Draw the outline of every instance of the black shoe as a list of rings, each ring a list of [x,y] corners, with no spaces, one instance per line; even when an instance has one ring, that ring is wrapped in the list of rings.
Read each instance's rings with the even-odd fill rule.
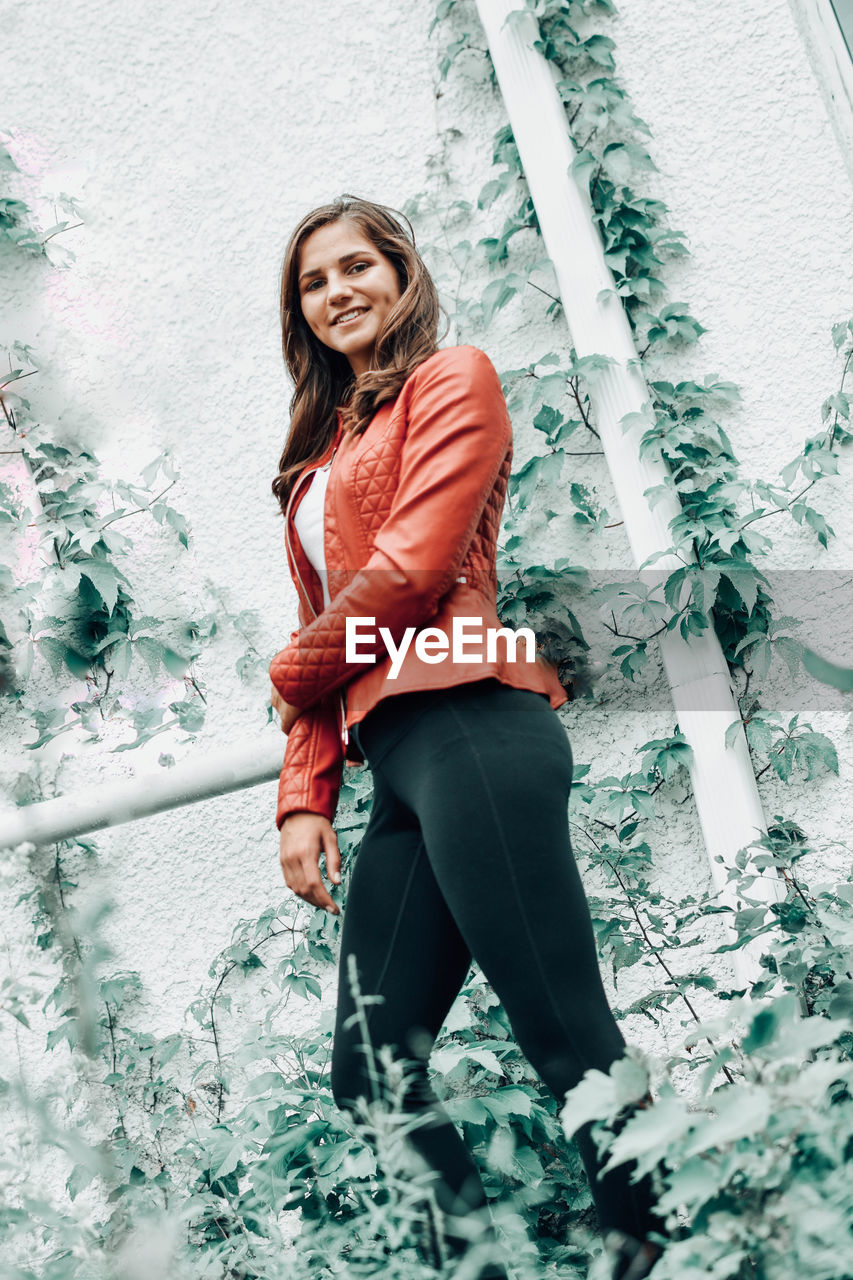
[[[612,1228],[605,1237],[605,1246],[612,1258],[611,1280],[645,1280],[663,1251],[661,1247],[649,1241],[642,1242],[624,1232]]]

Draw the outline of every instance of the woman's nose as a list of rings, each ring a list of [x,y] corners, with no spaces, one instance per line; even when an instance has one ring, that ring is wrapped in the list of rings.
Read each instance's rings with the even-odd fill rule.
[[[346,276],[332,274],[329,278],[328,292],[327,296],[330,302],[337,302],[350,296],[351,292],[351,286]]]

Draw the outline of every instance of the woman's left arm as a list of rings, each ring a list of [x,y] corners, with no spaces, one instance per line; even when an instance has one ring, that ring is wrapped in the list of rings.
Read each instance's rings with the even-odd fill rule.
[[[381,657],[387,650],[377,631],[384,626],[397,643],[407,627],[421,625],[433,617],[440,599],[454,583],[512,441],[511,426],[499,378],[488,356],[477,348],[469,346],[441,350],[418,367],[406,384],[408,427],[401,449],[399,479],[387,519],[376,534],[373,551],[367,563],[330,605],[271,660],[269,676],[283,698],[295,707],[305,707],[365,670],[364,663],[346,661],[346,619],[372,617],[375,642],[363,643],[360,650]]]

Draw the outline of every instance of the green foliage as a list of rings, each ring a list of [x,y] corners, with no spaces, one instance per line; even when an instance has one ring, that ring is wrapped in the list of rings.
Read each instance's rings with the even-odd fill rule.
[[[644,742],[620,777],[577,763],[573,791],[573,841],[584,866],[595,936],[621,1002],[617,1018],[641,1017],[681,1035],[681,1050],[656,1063],[633,1050],[606,1076],[592,1071],[562,1105],[531,1073],[496,997],[474,967],[431,1055],[432,1085],[472,1149],[519,1280],[586,1275],[597,1245],[590,1192],[569,1136],[591,1118],[613,1161],[632,1157],[659,1175],[663,1208],[695,1228],[668,1251],[654,1276],[840,1280],[853,1214],[850,1075],[853,1058],[853,883],[808,884],[799,871],[814,849],[798,826],[782,817],[728,869],[737,905],[704,888],[671,901],[649,882],[656,843],[689,784],[691,749],[677,725],[670,735]],[[461,1273],[429,1253],[437,1219],[428,1184],[406,1154],[401,1070],[374,1047],[390,1086],[383,1101],[350,1118],[334,1106],[329,1077],[331,1027],[317,1012],[337,956],[339,919],[287,899],[236,925],[179,1031],[143,1033],[144,997],[137,974],[116,968],[103,940],[104,903],[77,907],[78,887],[92,880],[97,845],[79,839],[32,853],[32,973],[2,980],[0,1010],[19,1037],[36,1036],[55,1065],[49,1088],[33,1092],[20,1073],[0,1082],[13,1122],[0,1219],[6,1273],[21,1280],[115,1280],[124,1274],[304,1280],[340,1274],[418,1280]],[[714,625],[741,693],[747,739],[759,779],[768,771],[787,785],[839,772],[835,745],[798,716],[787,719],[761,703],[760,688],[778,657],[793,677],[810,660],[792,618],[775,617],[771,586],[759,563],[773,542],[756,524],[782,515],[824,547],[834,532],[806,494],[836,471],[839,451],[848,441],[853,319],[831,331],[844,369],[821,409],[821,426],[774,481],[745,479],[722,422],[739,390],[716,375],[649,382],[650,401],[640,419],[643,454],[663,457],[682,511],[669,530],[680,566],[654,585],[639,577],[594,588],[568,555],[541,565],[528,536],[533,521],[566,514],[577,537],[599,537],[609,518],[592,480],[577,479],[568,458],[601,454],[589,389],[610,361],[551,351],[502,377],[513,419],[537,432],[538,449],[515,462],[501,552],[499,612],[512,625],[534,622],[544,650],[576,695],[595,697],[577,605],[586,591],[611,621],[610,667],[630,683],[643,680],[657,634],[678,627],[686,637]],[[153,459],[135,483],[104,481],[95,455],[71,433],[37,421],[17,384],[37,372],[35,354],[18,342],[8,349],[0,401],[39,492],[41,511],[24,510],[9,486],[0,486],[0,527],[37,540],[44,567],[29,581],[0,561],[0,586],[26,640],[17,646],[0,622],[0,687],[34,732],[31,749],[71,731],[76,742],[98,742],[109,721],[129,731],[115,751],[131,750],[167,731],[195,735],[204,721],[205,684],[195,665],[226,624],[245,641],[236,671],[247,683],[266,670],[251,610],[234,614],[210,583],[211,611],[192,619],[141,617],[134,602],[134,542],[119,521],[153,520],[179,556],[189,549],[189,526],[164,497],[180,481],[168,452]],[[667,206],[633,189],[655,165],[642,140],[650,134],[616,79],[615,42],[588,22],[616,11],[608,0],[528,0],[576,142],[575,174],[588,185],[607,260],[642,358],[698,350],[704,329],[685,302],[666,302],[666,265],[686,254],[685,233],[665,226]],[[444,296],[453,321],[478,335],[533,289],[547,317],[561,319],[561,301],[539,283],[549,266],[509,125],[494,136],[494,174],[471,199],[443,200],[435,210],[454,282]],[[762,941],[761,1007],[690,957],[710,916],[724,915],[735,933],[719,954]],[[71,261],[58,240],[71,218],[40,229],[35,211],[11,191],[0,199],[0,249],[53,263]],[[345,894],[370,799],[367,777],[347,777],[337,820]],[[439,55],[439,86],[478,49],[459,27]],[[164,709],[123,697],[127,679],[140,671],[175,698]],[[475,17],[459,0],[438,0],[430,29]],[[58,687],[86,684],[49,704],[29,692],[46,668]],[[753,891],[760,874],[775,867],[784,892],[771,906]],[[472,244],[473,211],[494,213],[490,232]],[[265,1013],[255,1026],[244,1017],[243,1002],[261,993]],[[65,1196],[45,1189],[43,1165],[60,1170]],[[703,1019],[698,994],[712,993],[724,1014]],[[40,782],[24,774],[19,798],[36,799]],[[494,274],[477,293],[466,280],[482,267]],[[652,1084],[658,1101],[624,1119]],[[406,207],[413,218],[431,206],[425,192]],[[35,997],[50,963],[54,973],[40,1008]],[[0,170],[15,175],[12,157],[0,146]],[[74,201],[64,197],[60,213],[78,217]]]
[[[797,876],[796,865],[813,852],[800,829],[778,817],[764,838],[738,858],[728,875],[744,905],[732,915],[736,941],[717,950],[746,945],[763,932],[766,978],[752,993],[768,1003],[753,1003],[730,991],[727,1012],[693,1026],[674,1055],[654,1061],[634,1050],[607,1075],[593,1071],[568,1095],[563,1115],[568,1133],[590,1118],[597,1121],[595,1130],[612,1164],[631,1158],[662,1176],[661,1210],[687,1212],[694,1232],[669,1247],[655,1276],[787,1277],[792,1274],[827,1279],[847,1273],[837,1265],[846,1255],[853,1195],[847,1170],[851,1152],[853,1041],[850,961],[852,883],[848,880],[810,890]],[[791,889],[789,898],[769,908],[749,892],[767,866],[777,866]],[[625,1107],[643,1096],[651,1084],[659,1100],[625,1120]],[[678,1082],[686,1069],[699,1083],[689,1101]],[[651,920],[654,906],[646,895],[637,898],[638,912]],[[722,1068],[728,1083],[717,1083]],[[673,931],[666,942],[679,943]],[[688,999],[682,978],[681,999]]]

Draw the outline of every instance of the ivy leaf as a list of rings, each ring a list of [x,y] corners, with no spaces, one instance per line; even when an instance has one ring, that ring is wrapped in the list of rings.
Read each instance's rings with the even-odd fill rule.
[[[457,0],[439,0],[432,21],[428,30],[428,36],[431,36],[432,32],[436,26],[448,16],[455,4]]]
[[[530,1117],[532,1110],[532,1100],[530,1095],[522,1088],[515,1086],[507,1086],[495,1090],[482,1100],[488,1111],[498,1119],[508,1119],[512,1117]]]
[[[193,733],[199,730],[203,725],[205,717],[205,706],[196,697],[180,702],[169,703],[169,709],[173,711],[178,718],[180,727],[184,732]]]
[[[185,518],[172,507],[159,502],[150,508],[152,516],[162,525],[167,524],[176,532],[179,540],[185,549],[189,549],[189,525]]]
[[[665,780],[669,780],[681,769],[689,769],[693,761],[693,752],[683,735],[679,733],[669,738],[651,741],[638,748],[639,752],[645,752],[642,765],[644,771],[650,775],[656,768]]]
[[[221,1180],[233,1172],[241,1161],[244,1149],[244,1143],[242,1137],[234,1139],[226,1128],[223,1133],[231,1140],[218,1145],[220,1149],[212,1161],[209,1174],[211,1181]]]
[[[853,691],[853,668],[839,666],[830,662],[809,648],[802,647],[802,662],[805,669],[817,680],[846,692]]]
[[[751,565],[746,564],[735,569],[726,567],[721,570],[722,576],[726,578],[743,603],[748,615],[751,615],[755,607],[760,582],[767,582],[767,578]]]
[[[483,324],[487,327],[498,310],[502,309],[512,297],[524,287],[526,280],[520,275],[511,273],[488,284],[483,292],[481,300],[483,308]]]
[[[657,1100],[654,1105],[636,1113],[614,1140],[610,1149],[610,1156],[603,1168],[604,1173],[629,1159],[637,1162],[637,1176],[641,1176],[656,1165],[661,1153],[669,1145],[674,1144],[690,1130],[692,1119],[685,1099],[679,1096],[668,1094]]]
[[[800,733],[792,740],[796,748],[797,762],[805,768],[806,780],[810,781],[827,771],[838,774],[839,768],[837,751],[831,740],[823,733],[812,731],[805,731]]]
[[[716,1150],[764,1131],[770,1119],[772,1106],[770,1093],[767,1088],[741,1081],[736,1087],[717,1090],[710,1098],[716,1113],[698,1121],[684,1149],[685,1156],[697,1155],[701,1151]]]
[[[834,413],[845,419],[849,419],[850,413],[850,401],[847,395],[840,390],[827,398],[823,403],[821,409],[821,415],[824,422]]]
[[[593,153],[585,149],[581,149],[576,154],[570,166],[570,174],[575,178],[579,185],[584,186],[588,189],[591,175],[598,164],[598,160]]]
[[[549,404],[543,404],[533,419],[533,425],[535,429],[544,432],[548,438],[549,444],[554,433],[560,428],[564,421],[562,414],[555,408]]]
[[[175,678],[182,679],[190,665],[190,661],[187,658],[166,646],[162,646],[161,653],[161,659],[167,671]]]
[[[612,651],[614,656],[625,655],[620,663],[620,670],[623,676],[633,683],[637,675],[641,674],[648,664],[647,642],[642,641],[632,645],[619,646]]]
[[[515,1150],[512,1157],[512,1170],[515,1177],[527,1187],[537,1187],[546,1174],[540,1159],[532,1147],[525,1145]]]
[[[119,583],[130,587],[130,583],[124,574],[113,564],[104,560],[86,560],[75,562],[81,576],[86,578],[103,601],[108,615],[111,615],[116,605]]]
[[[110,655],[110,662],[113,675],[123,679],[129,671],[132,660],[132,647],[129,639],[125,638],[115,643]]]
[[[792,677],[797,674],[804,651],[803,644],[792,637],[780,636],[772,639],[773,652],[778,652],[786,663],[789,673]]]
[[[459,38],[446,46],[445,53],[439,63],[439,76],[440,80],[444,80],[453,62],[459,54],[467,45],[470,38],[470,33],[464,33]]]
[[[766,676],[771,664],[772,654],[771,642],[766,635],[751,633],[739,643],[736,649],[736,653],[748,646],[750,650],[749,657],[754,674],[759,681]]]
[[[560,1119],[567,1137],[571,1137],[585,1124],[593,1120],[610,1120],[627,1104],[641,1100],[648,1089],[648,1072],[629,1052],[614,1062],[608,1074],[594,1068],[587,1070],[579,1083],[567,1092],[565,1103],[560,1112]]]
[[[96,1174],[96,1169],[90,1165],[81,1163],[74,1166],[66,1181],[65,1187],[72,1202],[92,1182]]]

